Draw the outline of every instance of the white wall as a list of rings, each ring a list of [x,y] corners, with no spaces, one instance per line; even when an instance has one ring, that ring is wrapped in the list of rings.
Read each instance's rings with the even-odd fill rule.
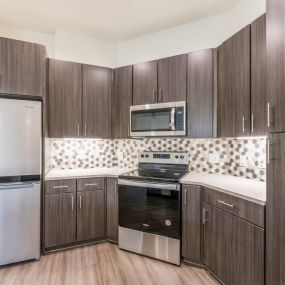
[[[47,48],[49,57],[59,59],[110,67],[122,66],[135,63],[179,54],[201,49],[216,47],[227,38],[239,30],[266,11],[266,0],[241,0],[235,7],[226,13],[202,20],[175,27],[132,39],[117,43],[101,40],[96,38],[63,31],[55,31],[55,34],[44,33],[11,27],[0,24],[0,36],[44,44]]]
[[[227,13],[183,25],[178,26],[165,30],[128,40],[118,43],[117,54],[117,66],[121,66],[174,55],[202,49],[217,47],[220,44],[226,39],[261,15],[266,12],[266,0],[242,0],[232,9]]]
[[[91,37],[76,34],[62,31],[55,31],[55,58],[70,61],[72,61],[101,66],[112,67],[110,68],[116,67],[116,49],[117,45],[113,42],[105,41]]]

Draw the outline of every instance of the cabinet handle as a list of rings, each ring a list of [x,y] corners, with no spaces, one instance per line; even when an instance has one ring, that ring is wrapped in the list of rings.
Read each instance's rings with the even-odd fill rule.
[[[268,101],[267,106],[267,126],[269,129],[270,125],[270,104]]]
[[[204,225],[207,221],[207,212],[206,208],[203,208],[202,213],[202,222]]]
[[[115,186],[115,196],[117,196],[118,192],[118,187],[117,189],[118,186],[116,181]]]
[[[245,133],[245,118],[246,117],[242,116],[242,133]]]
[[[80,136],[80,126],[79,122],[77,127],[78,137]]]
[[[80,194],[79,199],[79,206],[81,210],[82,207],[82,196]]]
[[[267,141],[267,163],[269,166],[271,158],[270,153],[270,146],[271,144],[269,138]]]
[[[185,187],[184,192],[184,205],[187,205],[187,191]]]
[[[163,91],[161,87],[159,90],[159,96],[160,94],[159,98],[159,102],[162,102],[163,100]]]
[[[87,135],[87,125],[85,123],[85,138]]]
[[[69,187],[67,185],[63,185],[61,186],[55,186],[52,188],[56,189],[67,188]]]
[[[83,186],[98,186],[98,183],[92,183],[88,184],[88,183]]]
[[[251,133],[254,133],[254,116],[252,113],[251,118]]]
[[[128,132],[127,137],[130,137],[130,125],[128,123]]]
[[[218,204],[219,203],[223,205],[227,206],[231,208],[234,208],[235,206],[236,205],[229,204],[221,200],[218,200]]]
[[[74,209],[74,196],[72,196],[71,198],[72,202],[71,200],[72,206],[72,212]]]
[[[156,93],[154,89],[153,90],[153,102],[156,102]]]

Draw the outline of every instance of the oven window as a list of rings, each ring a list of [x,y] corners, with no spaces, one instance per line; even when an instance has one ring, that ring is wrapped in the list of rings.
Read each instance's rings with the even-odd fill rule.
[[[137,111],[132,111],[131,123],[132,127],[132,131],[141,131],[139,132],[148,131],[167,131],[171,130],[170,124],[171,122],[171,107],[166,109],[145,110]]]
[[[150,233],[173,238],[180,239],[181,235],[180,230],[180,191],[166,190],[154,189],[141,187],[127,186],[119,185],[119,226]]]

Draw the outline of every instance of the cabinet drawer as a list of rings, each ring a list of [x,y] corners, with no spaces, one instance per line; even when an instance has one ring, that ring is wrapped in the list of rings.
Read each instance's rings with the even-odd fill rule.
[[[54,194],[67,193],[76,192],[76,180],[67,179],[63,179],[61,180],[55,180],[45,181],[45,194]]]
[[[101,177],[102,178],[86,178],[78,179],[77,182],[78,187],[78,191],[88,191],[103,190],[105,185],[105,179]]]
[[[239,217],[247,221],[263,228],[264,226],[264,217],[265,207],[256,203],[240,198],[227,194],[205,187],[204,190],[204,201],[220,209]]]

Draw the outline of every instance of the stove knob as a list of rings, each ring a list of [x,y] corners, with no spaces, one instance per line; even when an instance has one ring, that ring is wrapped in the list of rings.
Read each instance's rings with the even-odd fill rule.
[[[149,155],[147,153],[146,158],[149,158]]]
[[[141,154],[141,158],[144,158],[144,156],[145,155]]]
[[[180,159],[184,159],[184,155],[182,155],[181,154]]]
[[[175,155],[175,159],[178,159],[180,157],[177,155]]]

